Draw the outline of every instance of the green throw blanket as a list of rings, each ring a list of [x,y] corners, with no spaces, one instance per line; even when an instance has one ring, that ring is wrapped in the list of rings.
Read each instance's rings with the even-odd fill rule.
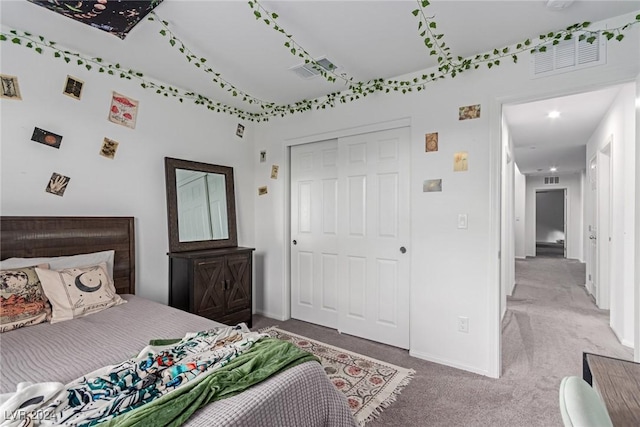
[[[302,350],[290,343],[272,338],[264,338],[254,344],[250,350],[240,355],[224,366],[213,372],[200,381],[178,389],[155,400],[139,408],[100,424],[108,427],[123,426],[180,426],[197,410],[207,404],[224,398],[233,396],[262,381],[270,376],[307,361],[320,360],[311,354]],[[170,340],[156,340],[153,345],[164,344],[171,344]]]

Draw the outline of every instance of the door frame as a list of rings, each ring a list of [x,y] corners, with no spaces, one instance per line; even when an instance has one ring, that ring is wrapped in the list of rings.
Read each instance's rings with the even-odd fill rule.
[[[284,140],[283,148],[284,152],[284,161],[287,166],[284,170],[283,178],[285,181],[284,208],[284,257],[283,262],[284,266],[284,290],[282,297],[283,316],[282,321],[291,319],[291,248],[289,242],[291,242],[291,199],[290,195],[291,187],[290,175],[291,165],[291,147],[293,146],[341,138],[361,134],[407,127],[411,127],[411,117],[405,117],[398,119],[348,128],[296,137]],[[409,232],[409,248],[411,244],[411,232]],[[410,278],[411,276],[411,264],[410,266]]]
[[[591,212],[588,213],[590,222],[585,232],[585,240],[588,233],[589,236],[588,254],[585,254],[586,268],[586,287],[589,294],[596,300],[598,284],[597,277],[597,241],[592,243],[592,235],[597,238],[598,220],[597,190],[598,180],[598,155],[597,150],[587,162],[587,172],[585,177],[585,181],[588,186],[589,196],[592,201]],[[596,266],[596,272],[594,275],[594,266]],[[595,173],[593,171],[595,165]],[[585,196],[582,200],[586,200]]]
[[[502,179],[502,139],[503,105],[532,102],[552,98],[577,94],[629,83],[635,83],[637,79],[627,78],[608,81],[604,83],[584,85],[565,90],[539,91],[531,91],[523,94],[494,97],[489,100],[489,151],[490,173],[489,179],[490,193],[489,201],[490,207],[490,234],[489,245],[490,253],[495,254],[494,262],[489,265],[488,272],[489,283],[494,284],[490,288],[488,296],[489,316],[488,352],[489,360],[489,367],[487,375],[494,378],[499,378],[502,373],[502,321],[501,304],[503,284],[501,275],[502,265],[506,261],[501,259],[501,227],[504,220],[501,215],[502,209],[501,193]],[[636,358],[640,359],[640,332],[636,332],[635,350]],[[636,295],[640,294],[640,280],[635,279],[635,291]],[[636,261],[636,271],[640,271],[640,261]],[[640,296],[638,296],[636,306],[640,307]],[[640,314],[636,308],[636,319],[640,318]],[[640,189],[636,188],[636,196],[640,195]],[[637,169],[640,172],[640,164],[636,163]],[[636,200],[636,204],[640,204],[640,200]],[[640,218],[640,212],[635,214]],[[640,230],[635,231],[640,235]],[[637,247],[640,242],[636,242]]]
[[[609,135],[606,139],[603,148],[596,151],[597,172],[596,193],[597,224],[596,256],[598,280],[598,284],[596,292],[596,303],[599,308],[604,309],[610,309],[611,305],[611,285],[612,279],[611,256],[612,214],[613,210],[613,177],[612,173],[613,151],[613,135]],[[606,190],[606,207],[601,201],[602,190]],[[606,239],[601,238],[604,231],[607,234]],[[601,227],[602,223],[606,226],[605,230]],[[603,176],[607,182],[603,182]]]

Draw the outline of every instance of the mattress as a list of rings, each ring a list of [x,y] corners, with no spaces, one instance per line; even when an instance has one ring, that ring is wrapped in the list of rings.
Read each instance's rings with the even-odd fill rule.
[[[127,303],[81,318],[54,324],[44,323],[0,334],[0,394],[15,391],[18,383],[23,381],[40,382],[54,381],[66,383],[103,366],[114,364],[134,356],[154,338],[181,338],[185,333],[210,329],[222,324],[132,295],[123,295]],[[331,384],[319,363],[307,362],[280,373],[238,395],[215,402],[201,409],[190,418],[186,426],[356,426],[355,422],[344,396]]]

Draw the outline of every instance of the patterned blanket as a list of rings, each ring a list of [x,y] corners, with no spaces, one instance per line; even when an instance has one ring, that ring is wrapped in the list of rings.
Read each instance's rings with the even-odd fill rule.
[[[151,425],[179,425],[200,407],[212,401],[235,394],[277,372],[304,361],[313,360],[313,356],[305,352],[299,352],[289,343],[263,338],[267,335],[249,331],[243,326],[217,328],[187,335],[177,343],[158,346],[148,346],[136,357],[113,366],[104,367],[64,386],[53,383],[40,384],[46,392],[37,397],[38,386],[20,387],[17,393],[0,401],[0,411],[4,410],[5,421],[1,425],[28,425],[13,423],[26,414],[37,425],[59,425],[90,426],[99,424],[107,426]]]

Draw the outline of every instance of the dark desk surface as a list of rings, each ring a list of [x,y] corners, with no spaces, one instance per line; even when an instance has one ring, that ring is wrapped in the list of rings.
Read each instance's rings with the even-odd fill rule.
[[[584,353],[584,360],[583,375],[585,380],[593,385],[603,399],[613,423],[614,427],[640,426],[640,363],[588,353]]]

